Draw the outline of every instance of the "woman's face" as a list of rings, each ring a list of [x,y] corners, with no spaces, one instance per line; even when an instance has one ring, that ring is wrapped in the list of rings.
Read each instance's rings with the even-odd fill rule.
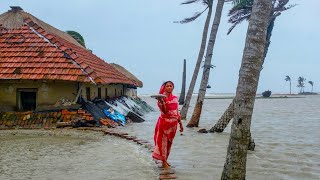
[[[165,92],[168,93],[172,93],[172,92],[174,88],[173,84],[171,82],[167,82],[169,83],[166,83],[165,88]]]

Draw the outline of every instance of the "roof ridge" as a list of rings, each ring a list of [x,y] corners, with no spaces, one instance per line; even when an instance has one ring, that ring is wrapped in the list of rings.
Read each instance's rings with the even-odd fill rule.
[[[76,53],[77,52],[73,52],[72,48],[68,48],[65,46],[55,37],[56,35],[49,33],[35,22],[29,18],[25,18],[24,20],[26,25],[28,25],[29,28],[39,36],[40,34],[41,36],[39,37],[45,38],[44,40],[51,44],[64,53],[65,58],[69,60],[77,67],[89,78],[92,83],[96,84],[96,83],[79,63],[78,63],[73,59],[78,57]],[[44,34],[38,31],[37,29],[40,29],[47,34]],[[72,52],[70,53],[66,52],[68,51]],[[57,42],[59,43],[61,44],[57,44]],[[54,42],[52,41],[57,40]]]
[[[111,69],[116,72],[111,75],[118,77],[116,78],[124,78],[131,82],[126,82],[129,84],[136,85],[137,83],[131,79],[129,78],[123,73],[116,68],[111,65],[104,60],[88,50],[82,47],[78,49],[84,52],[88,55],[94,56],[98,61],[96,61],[90,62],[94,64],[91,64],[86,63],[87,67],[83,67],[80,63],[78,63],[76,59],[78,58],[77,52],[76,52],[70,47],[63,45],[70,42],[69,46],[74,44],[65,39],[55,34],[48,32],[43,28],[40,26],[30,18],[25,18],[24,20],[27,25],[42,36],[46,38],[48,42],[52,43],[54,45],[65,54],[65,57],[70,60],[74,64],[80,68],[81,70],[90,80],[93,84],[101,83],[101,78],[98,76],[96,71],[99,71],[92,67],[96,64],[104,66],[107,70],[107,68]],[[90,68],[91,72],[87,71],[88,68]],[[39,31],[39,29],[43,31],[43,32]]]
[[[68,34],[63,31],[60,30],[41,20],[29,13],[23,10],[14,11],[12,10],[7,11],[7,12],[0,14],[0,24],[3,24],[3,26],[9,29],[20,29],[23,24],[25,19],[28,18],[35,22],[41,27],[48,32],[59,36],[76,45],[80,47],[82,47],[82,45],[80,44],[73,38]]]

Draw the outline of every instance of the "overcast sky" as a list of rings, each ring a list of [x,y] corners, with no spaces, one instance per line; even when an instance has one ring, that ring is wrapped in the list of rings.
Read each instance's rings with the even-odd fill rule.
[[[204,9],[203,5],[180,5],[182,0],[58,0],[51,1],[46,0],[0,0],[0,14],[10,10],[9,6],[18,5],[28,12],[51,25],[61,30],[74,30],[82,34],[85,39],[87,48],[91,49],[98,56],[110,63],[114,62],[123,66],[143,81],[144,87],[138,90],[140,94],[151,93],[157,93],[162,82],[168,80],[174,81],[176,87],[175,92],[179,94],[181,86],[183,59],[187,59],[187,87],[189,86],[199,49],[206,14],[191,24],[176,24],[172,22],[180,20]],[[287,93],[290,85],[284,79],[287,74],[292,78],[292,88],[294,93],[298,92],[297,83],[297,77],[302,76],[314,83],[314,91],[320,92],[320,64],[319,60],[320,46],[320,25],[319,21],[320,13],[318,9],[320,5],[320,0],[290,0],[290,4],[299,4],[292,9],[285,12],[277,18],[271,39],[271,44],[260,79],[258,93],[269,90],[275,93]],[[230,26],[227,22],[227,12],[232,6],[228,3],[224,8],[223,16],[221,22],[216,41],[212,62],[216,67],[210,73],[209,83],[212,88],[207,90],[207,93],[234,93],[237,85],[239,69],[243,51],[247,27],[247,21],[235,28],[231,35],[226,35],[227,31]],[[198,92],[200,79],[202,75],[202,68],[196,86],[194,93]],[[307,82],[305,91],[310,91],[311,87]]]

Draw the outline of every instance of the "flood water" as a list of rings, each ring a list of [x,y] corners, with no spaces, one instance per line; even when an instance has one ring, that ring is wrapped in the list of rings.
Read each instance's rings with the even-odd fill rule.
[[[150,156],[151,154],[141,147],[116,137],[104,136],[100,134],[84,133],[80,134],[42,136],[26,135],[19,133],[15,135],[2,135],[11,133],[1,132],[0,159],[0,179],[140,179],[157,179],[158,171]],[[306,96],[306,98],[264,99],[257,99],[251,126],[252,135],[256,144],[255,152],[249,152],[247,164],[247,179],[251,180],[262,179],[274,180],[281,179],[295,180],[306,179],[320,179],[320,96]],[[192,129],[186,128],[182,136],[178,132],[174,142],[169,161],[175,168],[177,176],[181,179],[206,179],[211,180],[220,179],[225,159],[230,133],[230,124],[223,133],[205,134],[200,134],[196,132],[199,128]],[[204,105],[200,124],[200,128],[211,128],[230,103],[232,99],[206,99]],[[145,115],[146,123],[135,123],[119,129],[121,131],[130,133],[142,139],[153,141],[153,131],[159,112],[153,112]],[[156,100],[146,97],[142,97],[152,106],[156,107]],[[190,118],[193,108],[193,102],[189,114]],[[183,121],[185,126],[187,121]]]
[[[130,176],[134,179],[156,179],[158,175],[155,170],[154,163],[150,161],[147,151],[136,145],[136,143],[131,143],[118,138],[107,136],[103,136],[102,133],[86,132],[68,132],[49,134],[47,132],[39,131],[30,132],[30,130],[17,133],[13,131],[1,132],[0,141],[1,141],[0,152],[0,180],[16,179],[63,180],[69,180],[74,179],[78,180],[99,179],[108,179],[112,180],[125,179],[131,179]],[[8,134],[16,133],[15,136]],[[39,138],[38,134],[42,134]]]

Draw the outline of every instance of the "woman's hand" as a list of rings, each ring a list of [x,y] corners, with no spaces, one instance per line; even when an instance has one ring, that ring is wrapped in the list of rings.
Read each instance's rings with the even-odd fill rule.
[[[160,98],[157,98],[159,103],[164,104],[165,102],[163,98],[159,97]]]
[[[166,115],[167,111],[165,104],[165,100],[163,98],[159,98],[158,101],[158,102],[160,106],[160,110],[164,113],[165,113]]]
[[[181,120],[179,122],[180,128],[180,132],[183,132],[184,128],[183,130],[183,126]]]

